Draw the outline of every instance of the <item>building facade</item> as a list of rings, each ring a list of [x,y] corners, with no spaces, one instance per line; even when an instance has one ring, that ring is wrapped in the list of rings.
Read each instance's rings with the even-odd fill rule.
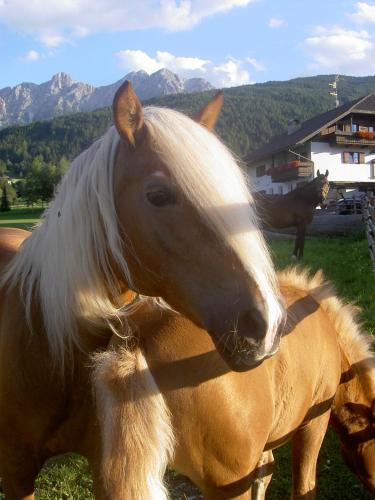
[[[246,159],[248,166],[248,171],[255,189],[270,194],[285,194],[294,189],[300,184],[312,180],[318,172],[325,173],[328,169],[330,185],[342,193],[354,189],[375,191],[375,177],[374,173],[375,157],[375,95],[369,95],[319,115],[301,124],[294,120],[288,128],[288,132],[280,136],[274,138],[264,146],[250,154]]]

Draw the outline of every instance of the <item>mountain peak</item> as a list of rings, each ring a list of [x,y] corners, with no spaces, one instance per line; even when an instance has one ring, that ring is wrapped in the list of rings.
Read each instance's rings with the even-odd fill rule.
[[[116,91],[125,79],[130,80],[139,98],[144,100],[165,95],[204,90],[210,87],[207,81],[190,82],[167,69],[162,69],[150,75],[142,70],[129,73],[122,79],[112,84],[96,88],[90,85],[73,80],[71,76],[64,72],[55,73],[50,80],[39,85],[27,83],[20,84],[14,88],[0,89],[0,96],[3,100],[0,104],[0,127],[17,123],[29,123],[34,121],[47,119],[55,116],[82,111],[90,111],[111,105]]]
[[[54,86],[59,87],[57,88],[70,87],[74,82],[74,81],[70,75],[64,72],[59,72],[52,76],[51,80],[51,84]]]
[[[169,76],[171,75],[178,76],[170,70],[166,68],[162,68],[152,74],[157,75]]]

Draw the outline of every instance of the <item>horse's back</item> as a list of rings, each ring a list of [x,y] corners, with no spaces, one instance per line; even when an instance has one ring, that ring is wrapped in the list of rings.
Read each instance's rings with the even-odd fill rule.
[[[20,246],[23,242],[31,233],[23,229],[15,228],[0,227],[0,270],[13,258]]]

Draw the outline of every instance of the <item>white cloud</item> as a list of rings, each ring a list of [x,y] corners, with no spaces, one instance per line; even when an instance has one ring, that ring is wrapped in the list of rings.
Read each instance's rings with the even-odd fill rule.
[[[34,50],[30,50],[22,59],[23,61],[28,62],[33,62],[38,60],[41,58],[41,54],[38,52]]]
[[[39,37],[40,42],[41,42],[47,47],[51,48],[55,48],[63,44],[64,43],[68,42],[68,40],[62,36],[57,34],[46,33],[42,33]]]
[[[217,66],[213,67],[212,72],[213,77],[213,81],[220,83],[216,86],[223,87],[228,87],[242,85],[251,83],[250,76],[249,72],[243,68],[243,62],[239,60],[233,59],[232,58]]]
[[[261,72],[266,70],[266,66],[261,62],[254,58],[247,58],[245,59],[256,71]]]
[[[279,18],[273,17],[272,19],[271,17],[268,23],[268,26],[271,28],[278,28],[282,26],[284,24],[284,20],[283,20]]]
[[[311,55],[313,63],[311,67],[316,70],[328,70],[331,72],[343,73],[357,75],[367,75],[373,72],[375,68],[375,48],[373,40],[367,31],[363,30],[358,31],[345,29],[340,27],[325,28],[327,27],[317,26],[314,31],[314,35],[305,39],[304,44],[304,49]]]
[[[142,69],[149,73],[152,73],[162,68],[166,68],[186,78],[195,77],[201,77],[205,78],[214,85],[218,87],[225,87],[234,86],[251,83],[250,73],[247,69],[248,65],[257,66],[259,71],[263,66],[255,58],[247,58],[243,60],[228,58],[223,62],[215,65],[212,61],[193,57],[184,57],[176,56],[168,52],[157,51],[155,57],[152,57],[145,52],[140,50],[124,50],[117,53],[122,68],[127,71],[137,71]]]
[[[166,68],[183,76],[188,75],[196,71],[201,73],[205,73],[207,65],[209,65],[210,61],[192,57],[181,57],[175,56],[168,52],[158,51],[157,50],[155,58],[150,57],[146,52],[139,50],[124,50],[117,53],[118,58],[119,57],[121,66],[125,69],[133,71],[143,70],[148,73],[152,73],[159,70],[159,69]]]
[[[93,33],[122,31],[153,28],[159,28],[175,31],[190,29],[206,17],[238,7],[244,7],[255,0],[162,0],[158,1],[152,0],[135,1],[131,0],[53,0],[46,1],[40,0],[14,0],[5,2],[0,0],[0,21],[16,29],[36,37],[43,43],[49,46],[56,46],[73,38],[85,36]]]
[[[356,5],[356,12],[350,16],[353,20],[357,22],[362,24],[367,23],[374,23],[375,21],[375,5],[366,3],[364,2],[357,2]]]

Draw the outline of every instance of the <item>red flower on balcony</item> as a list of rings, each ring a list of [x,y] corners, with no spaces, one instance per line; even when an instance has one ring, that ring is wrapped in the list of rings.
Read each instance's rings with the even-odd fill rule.
[[[276,175],[274,174],[285,172],[292,169],[297,168],[301,166],[301,164],[300,160],[295,160],[279,165],[276,167],[271,168],[266,171],[266,175]]]
[[[354,135],[359,138],[361,139],[372,140],[375,138],[375,132],[367,131],[356,131]]]

